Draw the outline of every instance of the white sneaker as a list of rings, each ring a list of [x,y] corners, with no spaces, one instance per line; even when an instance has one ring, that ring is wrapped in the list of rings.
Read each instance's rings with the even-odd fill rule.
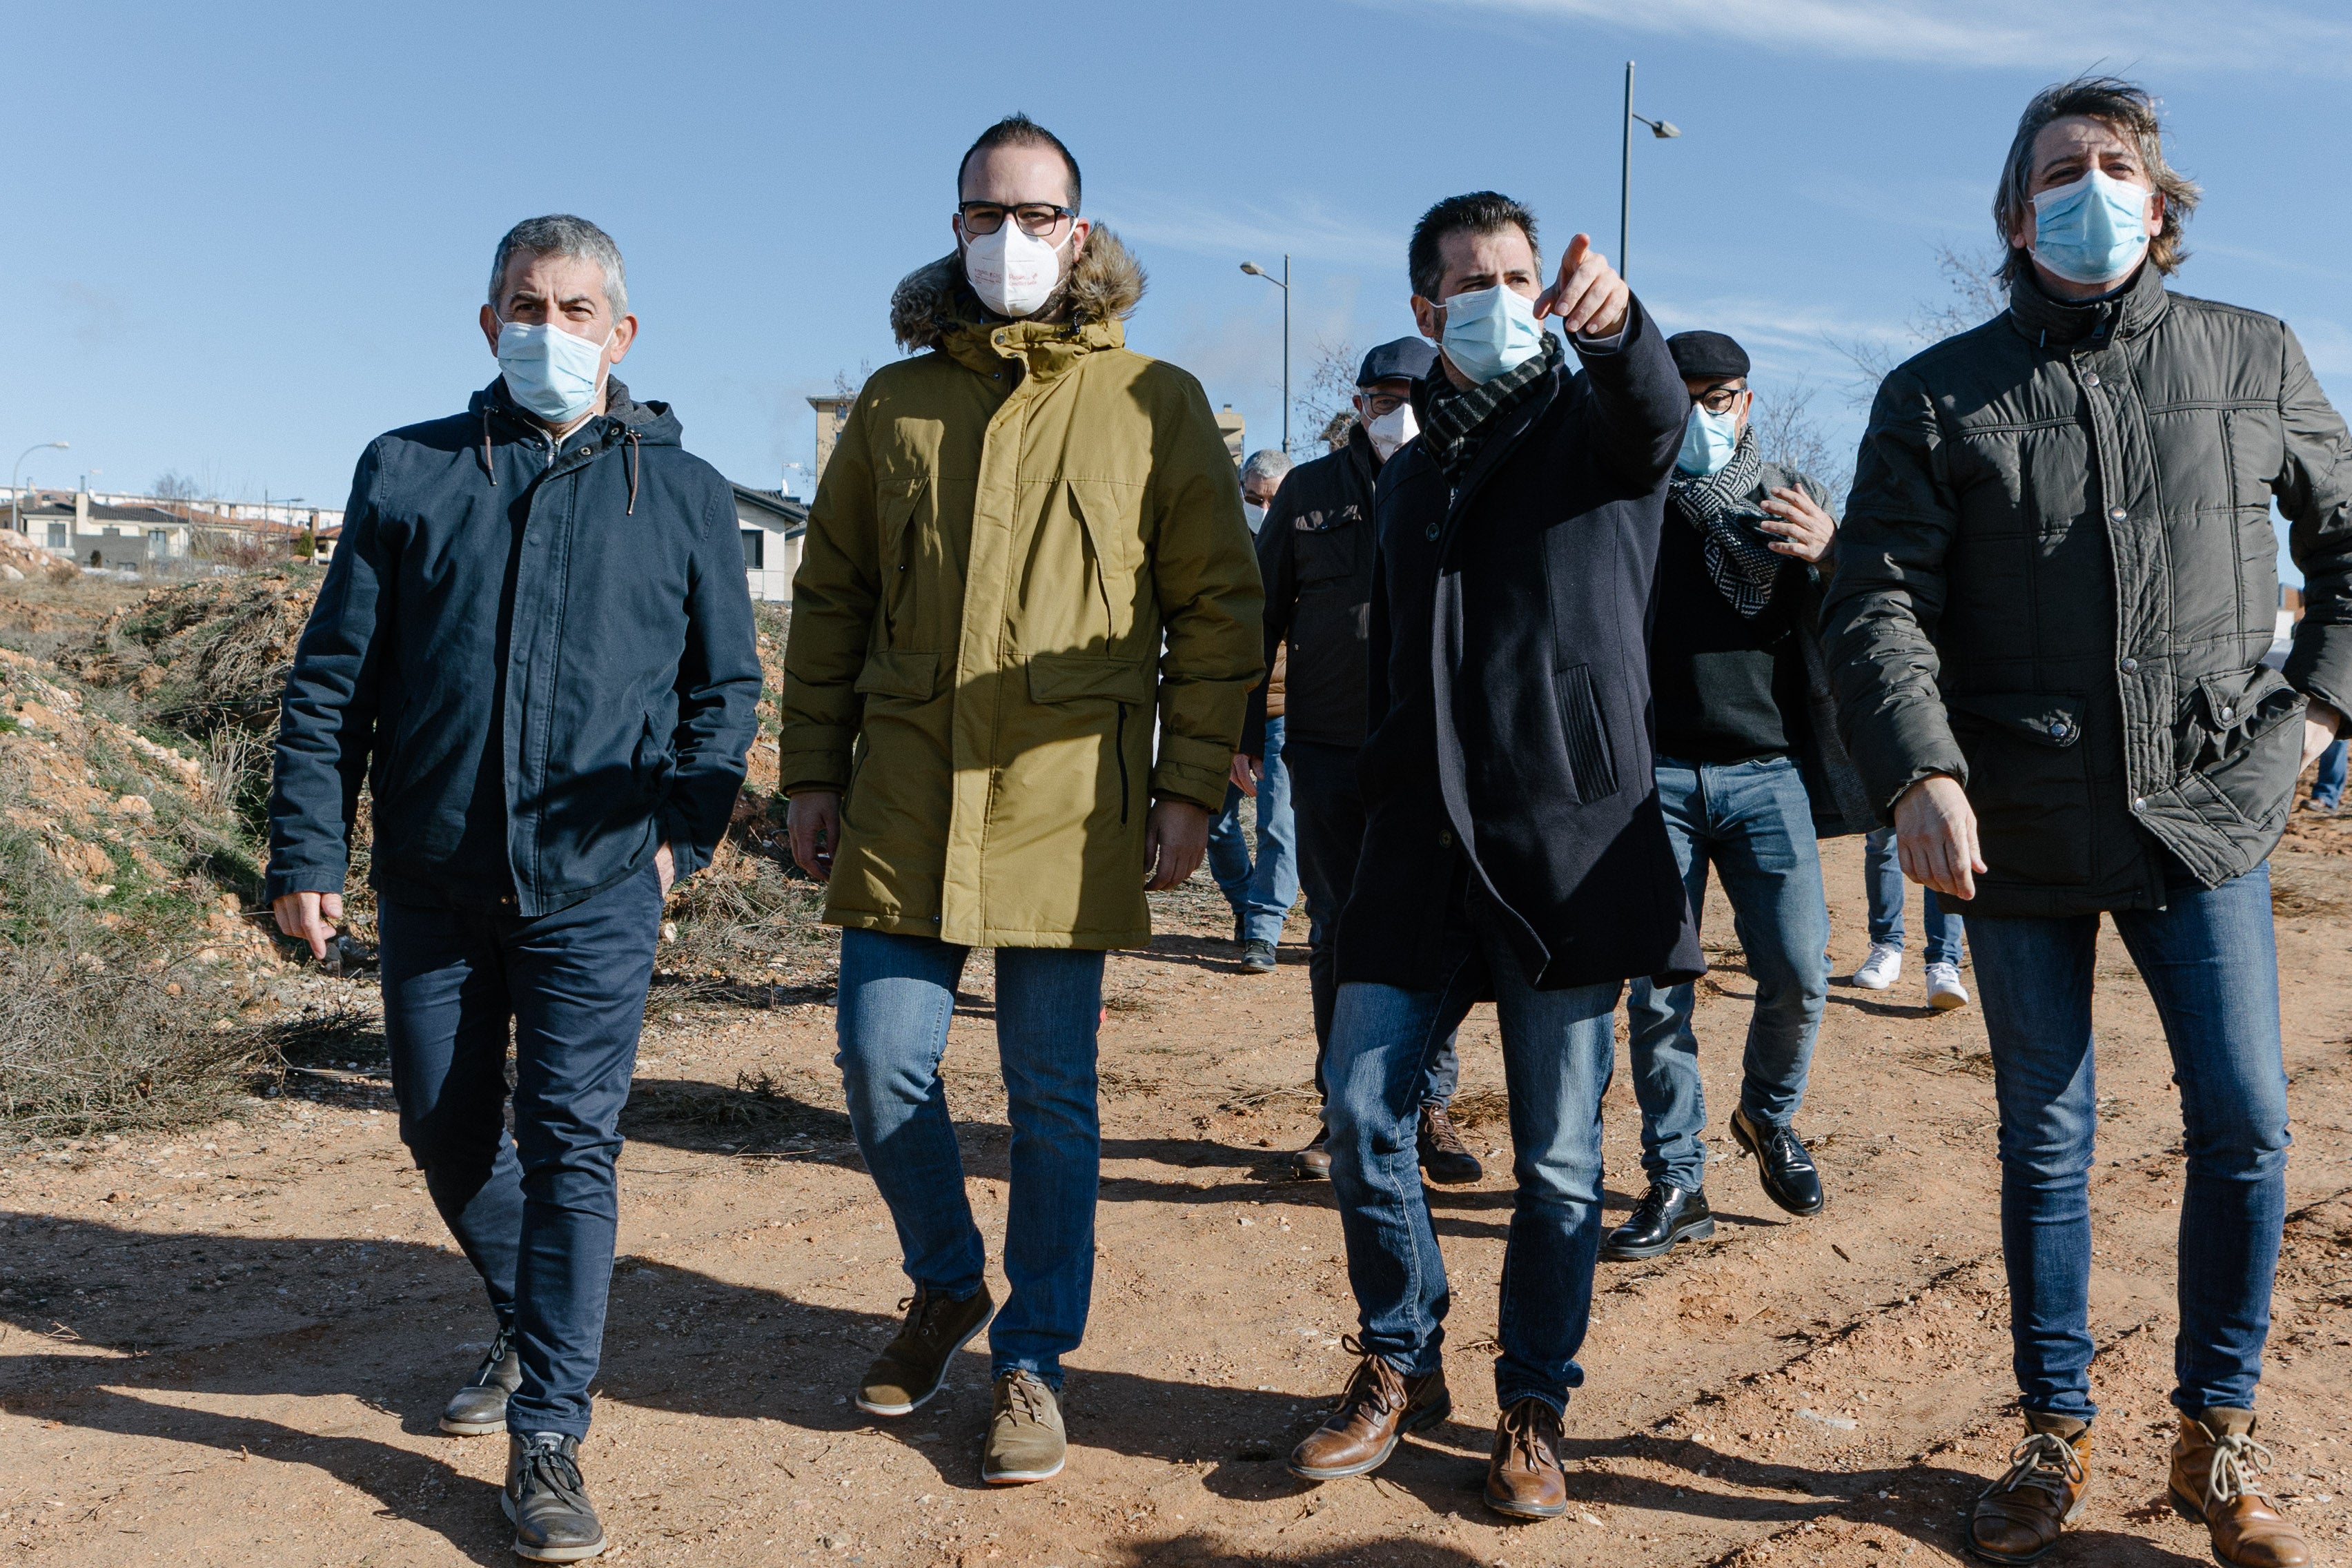
[[[1874,990],[1885,990],[1893,986],[1900,976],[1903,965],[1903,949],[1889,943],[1873,943],[1865,962],[1851,975],[1852,984],[1859,987]]]
[[[1970,998],[1960,979],[1958,965],[1948,963],[1928,963],[1926,970],[1929,1005],[1937,1011],[1949,1011],[1968,1005]]]

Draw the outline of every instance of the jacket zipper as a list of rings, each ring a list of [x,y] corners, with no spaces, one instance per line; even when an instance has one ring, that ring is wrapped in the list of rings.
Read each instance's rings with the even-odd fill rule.
[[[1124,734],[1129,705],[1122,701],[1117,704],[1116,747],[1120,784],[1120,822],[1123,826],[1129,824],[1131,788],[1129,767],[1124,747]]]

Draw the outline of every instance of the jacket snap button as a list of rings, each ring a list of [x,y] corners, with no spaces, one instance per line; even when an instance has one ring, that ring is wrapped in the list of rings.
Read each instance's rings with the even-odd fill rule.
[[[2133,810],[2137,811],[2145,811],[2147,805],[2146,797],[2136,797],[2133,802]]]
[[[2049,732],[2054,737],[2063,738],[2067,732],[2067,725],[2063,721],[2053,721],[2049,726]]]
[[[2100,379],[2095,372],[2085,372],[2084,378],[2084,384],[2086,387],[2095,388],[2100,384]]]
[[[2127,674],[2136,671],[2138,667],[2136,659],[2127,657],[2121,661],[2120,668],[2122,671]]]
[[[1444,829],[1438,836],[1438,843],[1441,847],[1450,847],[1454,840],[1450,829]]]
[[[2231,719],[2234,711],[2233,708],[2225,706],[2221,711],[2221,717],[2225,721]]]
[[[591,455],[591,448],[583,447],[577,450],[576,455],[585,458]]]
[[[2111,509],[2110,517],[2115,521],[2121,521],[2127,519],[2128,513],[2126,508],[2119,506]]]

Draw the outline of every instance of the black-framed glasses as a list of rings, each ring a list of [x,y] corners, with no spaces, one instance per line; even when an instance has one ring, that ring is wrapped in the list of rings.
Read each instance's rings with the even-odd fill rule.
[[[1364,395],[1368,411],[1375,417],[1384,416],[1408,402],[1410,397],[1406,395],[1377,392],[1367,392]]]
[[[1748,390],[1744,387],[1717,386],[1700,394],[1694,395],[1693,402],[1711,414],[1720,415],[1731,412],[1739,397]]]
[[[987,202],[967,201],[959,203],[959,212],[967,235],[991,235],[1000,230],[1009,212],[1022,232],[1034,237],[1045,237],[1054,234],[1065,220],[1076,218],[1074,208],[1048,204],[1022,204],[1011,206]]]

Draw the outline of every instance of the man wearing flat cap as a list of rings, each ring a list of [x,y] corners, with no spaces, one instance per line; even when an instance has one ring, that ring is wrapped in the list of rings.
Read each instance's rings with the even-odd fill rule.
[[[1658,795],[1694,915],[1702,910],[1710,865],[1722,881],[1758,993],[1746,1043],[1741,1094],[1727,1125],[1731,1139],[1757,1158],[1763,1191],[1777,1206],[1800,1216],[1818,1212],[1826,1201],[1818,1173],[1793,1127],[1826,999],[1828,921],[1816,838],[1876,826],[1836,733],[1818,633],[1819,571],[1837,529],[1821,483],[1763,458],[1750,420],[1749,357],[1736,341],[1717,331],[1684,331],[1666,342],[1693,402],[1669,491],[1658,559],[1650,668],[1655,701]],[[1704,1188],[1706,1114],[1693,1022],[1693,987],[1634,981],[1629,989],[1630,1049],[1649,1189],[1629,1220],[1605,1237],[1603,1258],[1650,1258],[1714,1229]]]
[[[1410,398],[1414,382],[1430,374],[1437,351],[1417,335],[1381,344],[1364,356],[1344,443],[1328,455],[1292,470],[1258,531],[1257,560],[1266,587],[1265,645],[1269,668],[1285,640],[1288,646],[1283,756],[1289,770],[1300,877],[1309,913],[1309,973],[1317,1049],[1316,1079],[1319,1098],[1337,985],[1336,935],[1340,911],[1351,889],[1366,823],[1355,770],[1367,729],[1368,634],[1376,539],[1372,520],[1374,486],[1384,463],[1419,432]],[[1475,1182],[1484,1172],[1447,1119],[1458,1069],[1450,1035],[1431,1063],[1420,1094],[1419,1156],[1426,1179],[1447,1184]],[[1266,752],[1266,689],[1254,695],[1240,765],[1256,771]],[[1325,1132],[1319,1131],[1297,1162],[1301,1177],[1328,1176]]]

